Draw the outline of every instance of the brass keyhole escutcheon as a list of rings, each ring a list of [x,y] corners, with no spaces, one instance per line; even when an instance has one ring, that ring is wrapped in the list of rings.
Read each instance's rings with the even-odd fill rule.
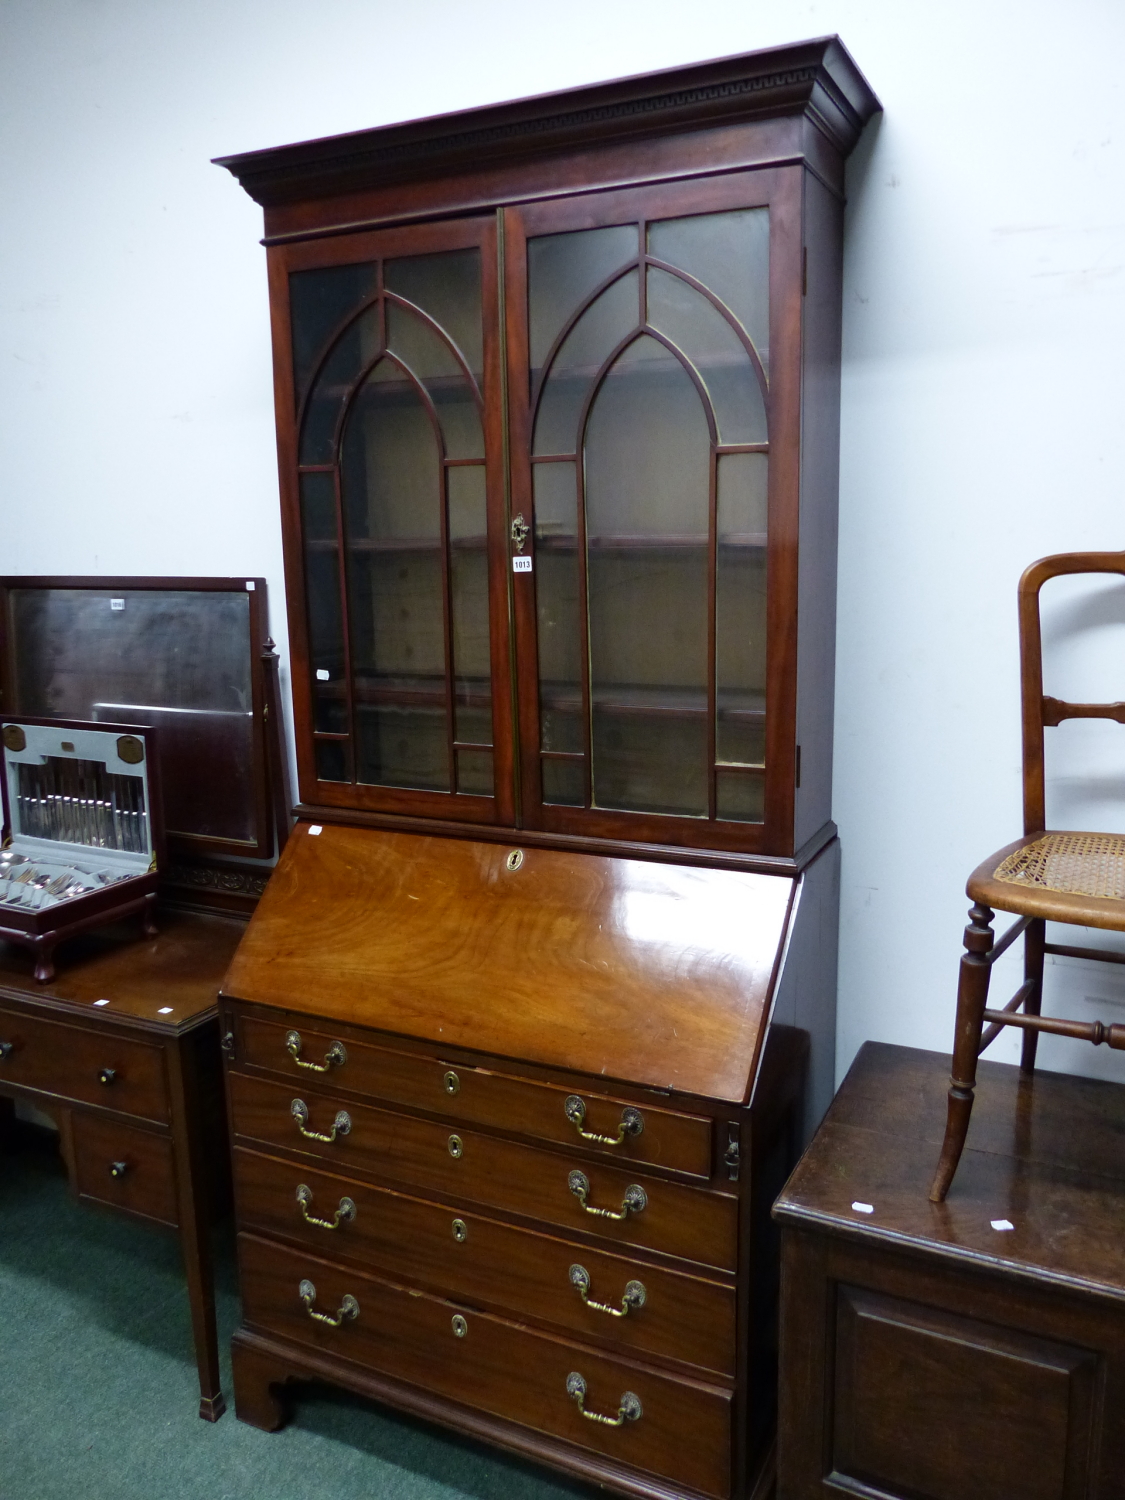
[[[460,1158],[463,1153],[463,1143],[460,1137],[456,1134],[451,1134],[448,1139],[448,1149],[451,1156],[456,1159]]]
[[[454,1218],[452,1222],[452,1233],[453,1237],[457,1243],[464,1243],[468,1236],[468,1231],[465,1222],[459,1218]]]
[[[506,862],[506,869],[510,872],[514,872],[520,868],[524,860],[524,854],[522,850],[517,849],[512,851],[507,857]]]
[[[443,1085],[445,1092],[449,1095],[454,1095],[459,1091],[460,1085],[459,1078],[455,1071],[450,1070],[445,1073],[443,1079]]]
[[[510,535],[516,547],[517,553],[522,553],[531,529],[521,512],[511,521]]]
[[[462,1315],[458,1314],[453,1316],[451,1323],[452,1331],[457,1338],[464,1338],[468,1330],[467,1320]]]

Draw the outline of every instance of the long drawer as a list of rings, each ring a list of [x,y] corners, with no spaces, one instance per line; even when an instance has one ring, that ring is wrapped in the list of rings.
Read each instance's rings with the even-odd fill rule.
[[[76,1112],[72,1118],[76,1190],[80,1198],[94,1201],[174,1227],[178,1224],[175,1170],[171,1138],[102,1117]]]
[[[442,1124],[343,1101],[338,1096],[302,1091],[234,1071],[229,1076],[233,1134],[241,1139],[308,1153],[337,1171],[367,1173],[411,1187],[469,1200],[573,1230],[579,1230],[730,1271],[736,1266],[738,1201],[733,1195],[654,1178],[618,1167],[569,1158],[564,1152],[537,1148],[474,1132],[452,1132]],[[310,1134],[335,1136],[331,1141],[310,1138]]]
[[[21,1010],[0,1006],[0,1081],[40,1091],[48,1095],[97,1105],[160,1123],[168,1122],[169,1110],[163,1051],[158,1047],[110,1033],[30,1015]]]
[[[702,1178],[710,1177],[712,1157],[712,1122],[707,1118],[639,1105],[597,1092],[571,1090],[484,1069],[341,1038],[296,1019],[291,1026],[242,1015],[239,1019],[238,1054],[240,1062],[304,1083],[317,1073],[331,1074],[332,1087],[384,1101],[441,1113],[454,1120],[494,1127],[552,1142],[598,1150],[616,1159],[649,1163]]]
[[[535,1332],[505,1320],[314,1258],[310,1254],[241,1234],[239,1247],[245,1323],[562,1439],[720,1498],[730,1493],[731,1392],[661,1373]],[[572,1393],[581,1380],[587,1411],[623,1420],[615,1427],[584,1418]],[[312,1313],[340,1321],[337,1327],[313,1318]]]
[[[357,1260],[375,1270],[426,1285],[471,1304],[489,1306],[556,1325],[575,1334],[733,1376],[735,1361],[735,1297],[734,1288],[505,1224],[489,1218],[357,1182],[239,1147],[233,1153],[240,1225],[304,1242],[313,1253]]]

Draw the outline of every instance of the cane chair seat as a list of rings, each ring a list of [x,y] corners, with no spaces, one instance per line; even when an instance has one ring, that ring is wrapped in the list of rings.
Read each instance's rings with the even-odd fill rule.
[[[1023,916],[1125,932],[1125,835],[1075,831],[1050,831],[1032,834],[1007,845],[977,867],[967,883],[967,894],[982,905]]]

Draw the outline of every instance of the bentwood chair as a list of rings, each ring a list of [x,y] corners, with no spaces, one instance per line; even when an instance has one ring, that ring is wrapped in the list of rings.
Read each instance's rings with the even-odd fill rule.
[[[1019,604],[1023,737],[1024,836],[995,853],[973,872],[965,889],[973,903],[961,961],[954,1049],[945,1140],[929,1198],[936,1203],[945,1199],[965,1144],[973,1102],[977,1059],[1007,1024],[1023,1029],[1021,1069],[1033,1074],[1039,1032],[1047,1031],[1125,1050],[1125,1026],[1042,1017],[1040,1013],[1045,953],[1122,964],[1125,954],[1045,942],[1046,920],[1125,932],[1125,835],[1045,830],[1044,728],[1075,718],[1109,718],[1125,726],[1125,704],[1071,704],[1043,695],[1039,594],[1044,583],[1055,576],[1075,574],[1125,574],[1125,552],[1062,554],[1033,563],[1019,580]],[[1022,934],[1024,941],[1024,982],[1001,1011],[986,1008],[991,966]],[[991,926],[995,908],[1017,915],[1018,920],[996,941]]]

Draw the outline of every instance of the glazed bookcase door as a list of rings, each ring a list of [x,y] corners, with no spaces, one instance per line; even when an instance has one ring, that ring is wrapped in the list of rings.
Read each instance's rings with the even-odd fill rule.
[[[277,319],[275,359],[301,791],[305,802],[481,822],[512,822],[512,735],[497,303],[495,219],[488,218],[354,235],[271,250],[271,274]]]
[[[770,170],[538,204],[506,211],[507,312],[511,411],[513,550],[532,564],[514,564],[524,811],[527,824],[558,832],[765,852],[792,853],[801,263],[799,173]]]

